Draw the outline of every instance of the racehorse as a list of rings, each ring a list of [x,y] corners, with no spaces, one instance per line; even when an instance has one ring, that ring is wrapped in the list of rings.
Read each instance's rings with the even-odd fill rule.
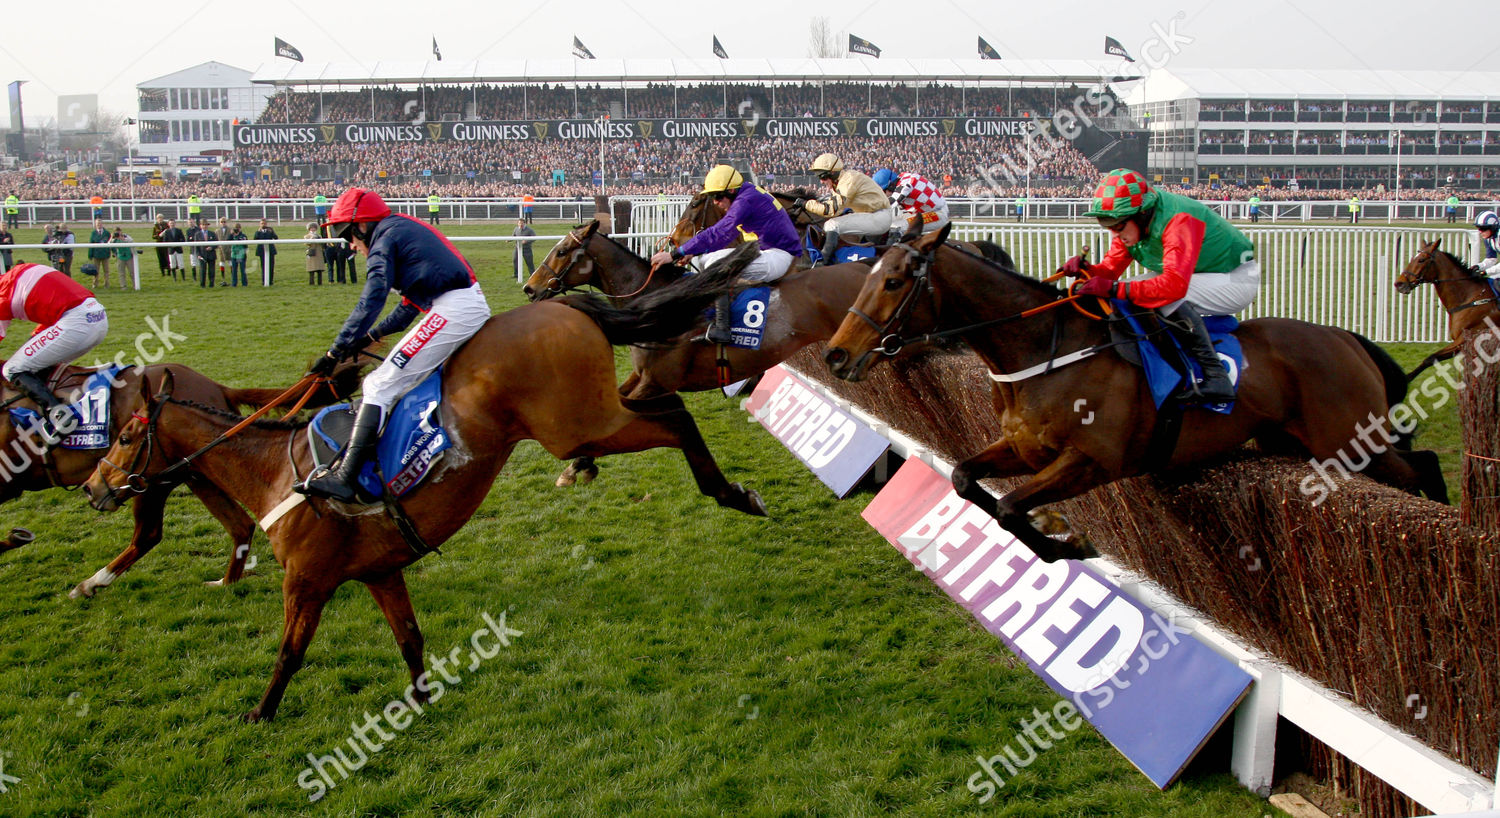
[[[952,476],[954,488],[1047,561],[1086,556],[1090,549],[1077,533],[1065,541],[1054,540],[1033,527],[1028,512],[1125,477],[1198,462],[1232,450],[1252,438],[1271,451],[1304,451],[1321,461],[1338,456],[1369,418],[1379,419],[1406,394],[1405,376],[1390,357],[1368,340],[1344,330],[1287,319],[1259,319],[1243,322],[1235,332],[1246,358],[1231,415],[1186,408],[1175,448],[1154,467],[1145,466],[1158,414],[1140,370],[1107,351],[1112,342],[1107,326],[1069,308],[1057,288],[942,245],[947,229],[893,247],[881,257],[824,355],[834,376],[859,381],[873,361],[925,340],[922,333],[944,333],[963,338],[991,372],[993,408],[1000,417],[1005,436],[956,467]],[[1434,452],[1402,452],[1388,447],[1371,455],[1363,472],[1379,481],[1446,502],[1446,491]],[[978,484],[982,478],[1027,476],[1025,481],[998,501]],[[1088,349],[1104,353],[1049,367],[1068,353]],[[1006,382],[994,379],[997,373],[1023,377]]]
[[[681,391],[705,391],[758,375],[810,344],[829,338],[837,327],[870,270],[869,262],[855,262],[790,272],[772,287],[760,347],[755,350],[690,341],[685,337],[667,345],[631,349],[634,371],[620,387],[622,394],[638,400]],[[591,285],[623,305],[636,296],[654,292],[683,277],[682,267],[664,267],[653,272],[649,263],[599,230],[598,220],[570,232],[552,250],[526,282],[524,292],[535,302],[569,290]],[[559,487],[592,480],[598,473],[592,458],[582,458],[570,464],[558,479]]]
[[[42,456],[40,443],[10,422],[0,419],[0,448],[6,479],[0,486],[0,502],[11,501],[27,491],[78,487],[89,477],[106,449],[71,450],[56,448]],[[179,387],[188,398],[223,409],[246,405],[260,406],[274,399],[279,390],[226,387],[189,368],[174,364],[158,364],[144,367],[129,367],[116,374],[111,392],[109,436],[111,440],[129,416],[131,403],[144,383],[157,384],[168,365],[176,374]],[[119,577],[161,541],[165,503],[175,484],[157,486],[136,498],[134,505],[134,531],[129,545],[106,566],[71,590],[71,598],[90,597]],[[188,487],[231,536],[232,553],[224,577],[206,584],[227,586],[241,579],[255,523],[222,492],[200,481],[188,481]],[[317,406],[328,403],[357,386],[358,368],[345,366],[337,385],[320,388],[315,395]],[[69,393],[96,369],[68,365],[56,378],[57,392]],[[18,393],[6,382],[1,393],[10,402],[18,399]]]
[[[1464,264],[1451,254],[1438,249],[1441,238],[1427,243],[1407,264],[1394,284],[1397,291],[1406,296],[1422,284],[1432,283],[1442,304],[1449,314],[1448,331],[1452,343],[1426,357],[1407,377],[1411,380],[1435,363],[1451,358],[1462,350],[1464,333],[1483,327],[1487,320],[1500,319],[1500,304],[1489,278],[1483,273]]]
[[[612,345],[674,337],[690,326],[728,278],[736,277],[757,251],[750,245],[709,270],[626,310],[589,295],[526,305],[495,316],[444,364],[443,398],[438,413],[453,442],[426,479],[398,501],[425,549],[443,544],[473,516],[517,442],[531,438],[556,457],[638,451],[663,446],[682,449],[701,492],[726,507],[756,515],[766,514],[758,495],[724,478],[680,398],[673,394],[641,402],[618,396]],[[305,424],[257,421],[228,439],[223,434],[243,418],[173,396],[170,377],[157,395],[141,389],[139,407],[84,488],[95,508],[113,510],[123,493],[149,486],[167,469],[189,470],[255,513],[271,539],[275,557],[284,567],[284,632],[272,677],[259,704],[245,716],[250,722],[274,718],[289,679],[300,667],[326,603],[344,581],[365,582],[386,617],[409,669],[415,697],[426,700],[422,640],[401,571],[420,557],[418,548],[378,506],[349,508],[332,501],[306,499],[291,489],[310,461]]]

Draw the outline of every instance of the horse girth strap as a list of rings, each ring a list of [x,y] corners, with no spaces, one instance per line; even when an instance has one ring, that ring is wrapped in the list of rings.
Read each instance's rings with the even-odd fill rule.
[[[418,531],[414,523],[406,513],[395,496],[388,489],[383,492],[381,500],[388,514],[406,543],[419,558],[430,553],[441,553],[438,547],[428,544]]]

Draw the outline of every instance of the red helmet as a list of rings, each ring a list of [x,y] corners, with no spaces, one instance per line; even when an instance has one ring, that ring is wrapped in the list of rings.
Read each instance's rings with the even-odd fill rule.
[[[336,201],[324,226],[334,228],[333,232],[338,235],[342,235],[350,229],[349,227],[338,228],[341,224],[351,226],[358,223],[374,223],[392,215],[392,211],[378,194],[367,189],[355,187],[346,191]]]

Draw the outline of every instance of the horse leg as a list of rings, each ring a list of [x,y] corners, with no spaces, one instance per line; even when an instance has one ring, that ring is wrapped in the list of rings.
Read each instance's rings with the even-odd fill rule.
[[[1446,483],[1437,453],[1430,450],[1408,451],[1395,449],[1395,453],[1407,463],[1417,475],[1421,493],[1429,499],[1446,505],[1450,503]]]
[[[1457,354],[1462,349],[1462,342],[1458,341],[1433,353],[1425,358],[1416,368],[1407,374],[1408,383],[1414,381],[1417,375],[1438,362],[1447,360]]]
[[[382,577],[364,581],[385,616],[394,634],[399,648],[409,670],[413,687],[412,697],[415,701],[424,702],[428,700],[428,695],[423,658],[424,641],[417,624],[402,571],[398,569]]]
[[[162,540],[162,526],[166,500],[170,488],[153,487],[135,499],[133,506],[134,532],[129,545],[106,566],[68,592],[71,599],[91,598],[101,589],[106,587],[130,568]]]
[[[1107,481],[1107,476],[1099,474],[1099,466],[1094,460],[1075,450],[1068,450],[1020,486],[1002,497],[996,498],[978,484],[979,479],[990,476],[1002,476],[1030,471],[1003,439],[956,468],[953,475],[953,484],[961,497],[975,503],[1047,563],[1062,559],[1082,559],[1098,554],[1082,535],[1075,533],[1065,540],[1055,539],[1034,528],[1030,511],[1045,504],[1076,496]]]
[[[579,451],[598,455],[634,452],[657,447],[670,447],[682,450],[701,493],[714,499],[719,505],[757,516],[767,516],[766,507],[757,492],[727,481],[702,437],[691,415],[677,394],[671,393],[646,400],[622,399],[622,404],[634,417],[632,421],[612,435],[584,444]]]
[[[556,487],[564,488],[591,483],[599,475],[595,457],[590,455],[583,455],[574,459],[559,476],[555,482]],[[635,369],[617,389],[622,398],[631,395],[638,387],[642,379],[640,369]]]
[[[203,583],[210,587],[220,587],[235,583],[242,577],[256,527],[255,521],[236,503],[219,489],[211,484],[194,480],[188,483],[188,487],[210,513],[229,533],[233,547],[224,577]]]
[[[289,568],[283,582],[284,606],[284,625],[283,636],[271,680],[258,705],[242,717],[248,722],[271,721],[278,709],[290,678],[302,665],[306,650],[316,631],[323,609],[336,588],[337,582],[314,584],[304,579],[295,561],[289,561]]]

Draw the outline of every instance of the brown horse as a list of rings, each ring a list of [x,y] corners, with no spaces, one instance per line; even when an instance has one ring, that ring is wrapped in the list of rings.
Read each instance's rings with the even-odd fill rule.
[[[835,331],[871,268],[867,262],[855,262],[788,273],[771,288],[770,301],[759,350],[725,347],[721,350],[728,367],[719,367],[720,347],[685,337],[666,345],[631,349],[634,371],[620,387],[622,394],[638,400],[681,391],[705,391],[760,374],[816,341],[826,340]],[[575,288],[592,286],[624,305],[634,296],[655,292],[682,277],[682,268],[664,267],[653,273],[648,262],[600,231],[597,220],[569,233],[556,245],[524,285],[524,291],[535,302]],[[571,463],[557,480],[560,487],[588,481],[597,475],[597,465],[587,457]]]
[[[756,252],[751,246],[712,269],[630,309],[619,310],[596,298],[582,296],[527,305],[495,316],[446,362],[441,419],[454,441],[427,479],[400,500],[407,516],[424,542],[437,547],[455,534],[476,511],[517,442],[533,438],[557,458],[637,451],[664,446],[682,449],[701,492],[728,508],[764,516],[764,507],[757,494],[725,480],[680,398],[671,394],[649,401],[624,400],[617,393],[613,345],[679,335],[715,296],[712,290],[737,274]],[[310,463],[305,425],[257,422],[213,448],[198,453],[241,419],[237,416],[170,397],[170,380],[162,395],[139,394],[145,413],[133,416],[85,489],[95,507],[108,511],[117,506],[121,492],[149,485],[165,468],[185,469],[213,484],[257,515],[271,539],[275,556],[284,567],[284,634],[271,680],[260,703],[245,716],[250,722],[274,717],[290,677],[298,670],[326,603],[342,583],[353,579],[367,584],[393,630],[419,698],[425,700],[423,645],[401,571],[419,557],[387,515],[294,494],[293,483]]]
[[[1451,254],[1438,250],[1441,239],[1426,243],[1405,267],[1395,283],[1396,290],[1403,295],[1409,294],[1422,284],[1432,284],[1449,316],[1448,331],[1452,343],[1426,357],[1408,376],[1409,381],[1437,362],[1450,359],[1462,350],[1464,333],[1483,327],[1487,319],[1500,321],[1500,307],[1486,275],[1464,264]]]
[[[0,502],[11,501],[27,491],[80,486],[91,474],[106,449],[78,450],[55,449],[45,454],[38,440],[0,418],[0,454],[6,479],[0,486]],[[117,374],[111,396],[109,436],[113,438],[129,416],[134,398],[144,384],[157,384],[168,366],[172,367],[185,397],[222,409],[253,405],[258,407],[275,398],[279,390],[226,387],[182,365],[158,364],[145,367],[130,367]],[[136,498],[134,505],[134,531],[129,546],[108,564],[69,592],[72,598],[89,597],[110,584],[161,541],[165,502],[176,484],[157,486]],[[202,481],[188,481],[188,487],[231,536],[231,554],[224,578],[207,584],[228,585],[242,577],[255,523],[222,492]],[[56,376],[56,391],[65,396],[96,370],[70,365]],[[318,405],[333,402],[339,392],[351,392],[358,374],[347,366],[341,380],[342,390],[323,388],[314,396]],[[0,396],[13,400],[18,393],[6,382]],[[30,399],[22,399],[14,405],[32,407]]]
[[[1141,371],[1107,351],[1111,341],[1107,327],[1066,306],[1026,318],[1021,313],[1057,303],[1061,293],[1051,286],[943,246],[943,230],[891,248],[881,257],[824,356],[834,375],[849,380],[861,380],[873,360],[923,340],[921,333],[948,332],[965,340],[992,373],[1035,376],[992,383],[993,408],[1000,416],[1005,436],[955,468],[952,478],[957,493],[979,506],[1045,560],[1086,556],[1088,549],[1079,537],[1061,543],[1036,530],[1028,512],[1119,479],[1143,473],[1157,413]],[[1286,319],[1260,319],[1243,322],[1236,332],[1246,357],[1232,414],[1185,409],[1177,445],[1161,462],[1170,469],[1226,453],[1252,438],[1274,451],[1303,450],[1321,461],[1339,456],[1370,417],[1383,420],[1388,408],[1405,396],[1405,376],[1385,352],[1352,332]],[[1446,490],[1433,452],[1403,453],[1388,447],[1370,455],[1363,472],[1380,481],[1446,502]],[[1029,477],[998,501],[978,484],[984,477]],[[1088,348],[1100,353],[1049,369],[1037,365]]]

